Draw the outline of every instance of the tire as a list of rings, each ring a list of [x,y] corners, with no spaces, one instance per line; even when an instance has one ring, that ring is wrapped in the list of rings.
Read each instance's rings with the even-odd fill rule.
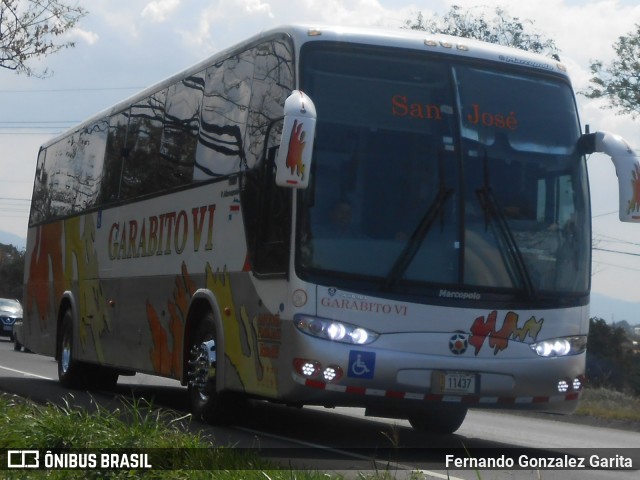
[[[21,351],[22,347],[22,344],[21,344],[14,335],[14,350],[17,351]]]
[[[74,335],[73,328],[73,319],[71,310],[67,310],[64,315],[61,324],[61,331],[60,342],[58,352],[58,375],[59,381],[65,388],[81,389],[85,390],[90,388],[109,389],[113,389],[115,386],[119,377],[119,372],[111,368],[100,365],[88,364],[74,359],[73,344]]]
[[[74,343],[73,320],[71,310],[66,310],[61,323],[61,331],[59,339],[58,354],[58,378],[61,385],[68,388],[84,389],[87,385],[87,371],[85,365],[79,362],[74,359]]]
[[[408,419],[410,424],[415,430],[423,432],[442,434],[451,434],[460,428],[467,414],[467,408],[454,406],[438,406],[427,409],[411,414]]]
[[[188,363],[187,369],[189,398],[193,414],[197,418],[213,424],[229,423],[230,419],[230,403],[226,394],[217,391],[216,383],[218,363],[216,342],[217,338],[213,314],[210,310],[198,321],[193,332],[186,356]]]

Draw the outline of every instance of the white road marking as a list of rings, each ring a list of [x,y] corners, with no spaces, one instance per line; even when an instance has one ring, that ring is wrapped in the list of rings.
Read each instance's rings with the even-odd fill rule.
[[[28,372],[23,371],[6,367],[2,366],[0,366],[0,370],[1,369],[9,371],[16,373],[23,374],[21,375],[37,378],[51,380],[55,380],[55,379],[48,377],[42,376]]]

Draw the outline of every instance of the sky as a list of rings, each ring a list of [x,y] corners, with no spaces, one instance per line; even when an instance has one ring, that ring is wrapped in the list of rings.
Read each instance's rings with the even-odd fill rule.
[[[85,6],[89,13],[66,37],[77,45],[33,64],[53,71],[53,75],[43,79],[18,75],[6,69],[0,70],[0,230],[26,238],[28,210],[38,149],[41,144],[55,135],[144,88],[153,84],[263,30],[290,23],[333,24],[398,29],[420,11],[425,15],[446,13],[454,3],[465,8],[483,6],[489,14],[499,5],[513,16],[534,21],[533,29],[556,42],[563,62],[567,67],[576,92],[588,87],[590,61],[596,59],[609,63],[614,55],[612,46],[619,37],[633,31],[640,20],[640,4],[635,0],[538,0],[534,2],[479,0],[296,0],[65,0]],[[588,160],[592,202],[594,243],[592,291],[621,301],[636,302],[640,301],[640,224],[621,224],[618,220],[618,185],[613,165],[608,157],[594,153]],[[577,95],[582,125],[590,125],[591,131],[603,130],[623,135],[635,148],[640,148],[640,121],[601,108],[605,103]],[[616,313],[596,312],[604,318]],[[636,320],[640,324],[640,302],[638,312]]]

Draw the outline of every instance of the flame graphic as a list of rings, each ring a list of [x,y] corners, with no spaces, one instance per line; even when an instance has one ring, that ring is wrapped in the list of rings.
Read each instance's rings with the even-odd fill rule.
[[[470,330],[472,335],[467,342],[475,347],[475,355],[477,356],[487,337],[489,338],[489,346],[494,349],[494,355],[508,347],[509,339],[516,338],[520,341],[524,341],[527,336],[531,337],[535,341],[542,327],[544,319],[537,320],[533,317],[526,321],[520,329],[517,325],[519,318],[518,314],[511,312],[507,313],[503,324],[500,330],[496,330],[497,311],[492,311],[487,317],[486,322],[483,316],[476,318]]]
[[[99,268],[95,242],[96,231],[93,216],[89,215],[37,227],[37,236],[35,245],[30,257],[29,274],[26,285],[27,297],[25,308],[31,313],[35,307],[40,321],[40,330],[55,329],[49,322],[56,318],[57,306],[52,299],[60,299],[64,291],[72,289],[73,282],[77,282],[79,329],[78,333],[82,350],[86,351],[90,340],[99,363],[104,361],[101,338],[104,333],[111,331],[111,323],[108,312],[107,304],[99,278]]]
[[[183,331],[188,310],[189,300],[197,288],[190,277],[184,262],[181,267],[181,275],[176,276],[172,300],[167,302],[167,306],[170,316],[168,324],[168,333],[163,326],[155,309],[147,299],[147,318],[151,331],[153,344],[150,350],[150,358],[155,372],[167,376],[180,379],[182,372],[181,364],[182,360]],[[173,339],[169,342],[169,333]]]
[[[305,132],[303,129],[303,124],[295,120],[293,126],[289,143],[289,148],[286,162],[286,166],[291,169],[291,174],[295,173],[302,179],[304,179],[304,171],[305,167],[302,160],[303,151],[307,142],[304,141],[305,136]]]
[[[237,388],[273,395],[277,393],[276,371],[271,358],[263,357],[260,352],[257,314],[249,311],[248,307],[243,304],[237,304],[234,299],[231,276],[226,269],[214,271],[208,262],[205,267],[205,285],[214,295],[221,309],[221,318],[224,334],[224,358],[218,361],[224,361],[226,382]],[[147,300],[146,311],[153,344],[150,350],[150,357],[155,373],[180,379],[181,374],[183,335],[190,299],[198,287],[191,277],[184,262],[181,273],[175,277],[175,285],[172,299],[167,301],[167,308],[170,314],[168,325],[164,325],[154,306]]]

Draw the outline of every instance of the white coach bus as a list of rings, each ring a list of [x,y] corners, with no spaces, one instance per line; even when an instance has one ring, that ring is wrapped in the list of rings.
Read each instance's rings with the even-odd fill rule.
[[[601,133],[582,135],[572,89],[564,67],[553,59],[474,41],[400,30],[391,32],[337,28],[284,27],[258,35],[128,99],[42,146],[38,156],[26,252],[23,342],[31,350],[57,358],[61,384],[77,388],[114,384],[120,375],[141,372],[177,379],[187,386],[195,414],[213,422],[224,419],[241,396],[297,405],[360,406],[370,415],[407,418],[416,429],[450,433],[460,427],[468,408],[514,408],[566,413],[575,410],[585,379],[585,352],[588,329],[591,252],[590,206],[585,155],[600,150],[613,157],[620,183],[620,220],[640,221],[640,167],[634,152],[617,136]]]

